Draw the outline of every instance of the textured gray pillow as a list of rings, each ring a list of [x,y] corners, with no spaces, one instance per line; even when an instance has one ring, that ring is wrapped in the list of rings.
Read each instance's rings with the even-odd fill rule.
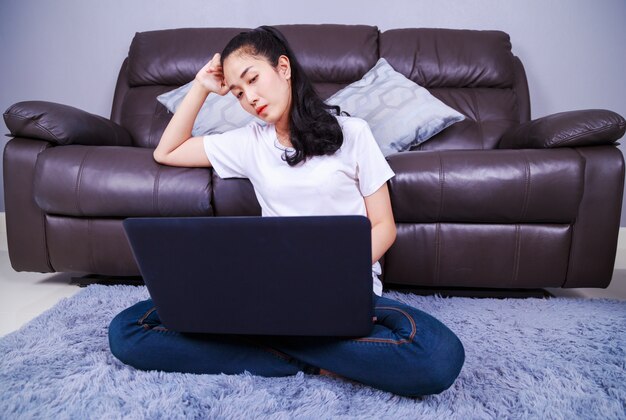
[[[326,100],[327,104],[338,105],[352,116],[358,117],[367,121],[380,148],[385,156],[406,150],[425,141],[456,122],[463,120],[465,116],[443,103],[432,95],[425,89],[394,70],[384,58],[380,58],[374,67],[367,72],[361,79],[345,87]]]
[[[192,128],[192,136],[200,136],[209,134],[220,133],[239,128],[244,126],[254,119],[265,125],[265,122],[255,117],[244,110],[239,103],[233,94],[229,93],[223,96],[211,92],[208,96],[200,110]],[[165,106],[170,112],[174,113],[192,86],[193,81],[178,88],[158,96],[157,100]]]

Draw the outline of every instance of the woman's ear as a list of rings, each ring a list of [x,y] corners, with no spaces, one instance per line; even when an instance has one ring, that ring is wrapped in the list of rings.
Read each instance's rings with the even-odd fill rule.
[[[281,55],[278,60],[278,71],[282,74],[283,74],[286,80],[290,79],[291,75],[291,68],[289,58],[285,55]]]

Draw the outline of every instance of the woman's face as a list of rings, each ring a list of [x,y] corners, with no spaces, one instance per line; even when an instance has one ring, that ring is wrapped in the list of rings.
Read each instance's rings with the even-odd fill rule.
[[[258,57],[243,53],[234,52],[224,60],[223,69],[225,84],[231,88],[230,92],[236,97],[243,108],[251,114],[269,123],[280,124],[289,123],[289,111],[291,104],[290,60],[284,55],[280,56],[277,67],[273,67],[262,55]]]

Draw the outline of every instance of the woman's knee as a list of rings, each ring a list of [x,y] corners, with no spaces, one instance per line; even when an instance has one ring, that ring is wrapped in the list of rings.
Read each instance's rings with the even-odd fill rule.
[[[142,327],[138,322],[141,316],[150,306],[153,303],[149,300],[140,302],[130,307],[125,309],[114,317],[109,324],[108,332],[109,346],[112,354],[118,359],[126,364],[135,365],[137,359],[140,355],[136,354],[140,351],[137,339]]]
[[[403,394],[409,396],[413,396],[438,394],[451,387],[460,373],[465,361],[465,352],[463,344],[457,336],[449,329],[442,324],[442,330],[437,343],[434,343],[429,356],[419,364],[419,368],[406,370],[407,380],[404,385]]]
[[[465,353],[463,345],[458,337],[444,324],[433,316],[418,309],[384,297],[378,300],[378,309],[382,310],[380,322],[401,339],[410,340],[410,344],[399,343],[395,350],[395,357],[396,363],[386,373],[384,381],[392,392],[408,396],[414,396],[432,394],[437,394],[449,388],[459,375],[465,360]],[[388,310],[392,308],[399,310]]]
[[[431,356],[432,369],[430,373],[432,377],[432,386],[433,394],[437,394],[447,389],[453,384],[460,373],[464,364],[465,358],[465,352],[463,344],[460,340],[453,332],[446,328],[448,331],[445,339],[437,350],[434,351]]]
[[[130,347],[127,338],[128,323],[124,319],[121,313],[115,316],[110,322],[108,332],[109,346],[112,354],[118,359],[124,363],[129,364],[128,361],[130,354],[131,356]]]

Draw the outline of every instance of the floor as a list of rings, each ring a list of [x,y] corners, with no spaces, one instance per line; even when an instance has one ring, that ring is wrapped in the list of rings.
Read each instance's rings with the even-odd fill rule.
[[[8,254],[6,239],[6,229],[4,219],[4,213],[0,213],[0,337],[16,330],[35,317],[56,304],[61,298],[70,297],[82,289],[75,284],[71,284],[72,278],[78,276],[73,273],[39,273],[15,272],[11,267]],[[554,296],[563,297],[608,298],[626,300],[626,228],[621,228],[618,243],[618,249],[614,273],[611,283],[607,289],[587,288],[570,289],[552,288],[539,289],[542,293],[546,292]]]

